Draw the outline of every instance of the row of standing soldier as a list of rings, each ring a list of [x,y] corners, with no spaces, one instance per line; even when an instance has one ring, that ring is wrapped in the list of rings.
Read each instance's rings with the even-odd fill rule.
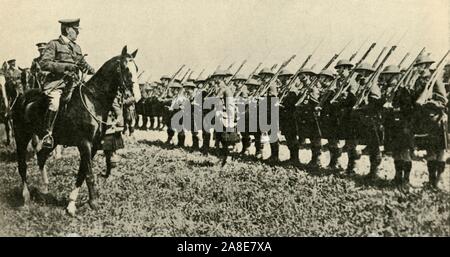
[[[192,101],[198,93],[202,98],[216,96],[226,101],[227,97],[240,97],[249,101],[259,101],[264,97],[277,100],[280,108],[279,128],[286,141],[290,154],[289,162],[297,166],[302,166],[299,160],[299,150],[305,143],[305,139],[309,139],[312,158],[305,168],[310,171],[317,171],[320,166],[319,158],[323,147],[330,151],[329,171],[339,172],[343,169],[338,161],[343,152],[347,152],[348,162],[345,172],[350,175],[355,173],[355,164],[361,154],[355,149],[359,145],[367,145],[363,153],[369,155],[370,169],[367,179],[376,179],[382,155],[379,147],[384,146],[384,151],[392,155],[395,166],[395,175],[393,183],[399,186],[407,187],[412,166],[411,156],[414,149],[427,150],[427,163],[430,187],[436,188],[441,174],[445,169],[445,151],[448,145],[447,139],[448,127],[448,95],[440,75],[445,65],[444,78],[448,77],[448,66],[444,63],[448,53],[437,65],[435,70],[430,69],[434,61],[422,50],[407,68],[401,70],[401,65],[385,65],[397,46],[392,46],[382,60],[382,53],[372,66],[364,61],[376,44],[372,45],[355,65],[349,60],[341,59],[334,65],[337,75],[330,67],[340,54],[335,54],[319,74],[305,67],[311,55],[294,74],[285,68],[292,58],[280,66],[278,70],[264,68],[256,75],[260,64],[250,76],[245,76],[237,72],[233,74],[228,70],[217,70],[207,78],[200,76],[196,79],[186,78],[187,71],[182,79],[176,79],[181,69],[173,77],[163,76],[160,83],[143,84],[142,91],[143,99],[136,106],[138,112],[143,118],[142,126],[145,127],[150,116],[150,126],[160,129],[166,124],[168,133],[167,143],[171,143],[176,131],[171,127],[170,120],[182,101],[190,101],[192,105],[199,104]],[[263,134],[259,128],[256,132],[214,133],[212,137],[211,131],[193,131],[192,136],[193,148],[208,154],[211,139],[215,139],[215,147],[221,151],[225,157],[229,155],[230,146],[242,141],[242,154],[248,155],[251,142],[250,136],[254,137],[257,158],[262,160]],[[279,162],[279,141],[270,143],[270,162]],[[178,131],[178,146],[185,146],[185,131]],[[345,140],[345,144],[341,149],[338,143]],[[326,139],[328,143],[322,147],[322,139]],[[203,109],[204,116],[211,110]],[[204,144],[200,148],[200,140]]]

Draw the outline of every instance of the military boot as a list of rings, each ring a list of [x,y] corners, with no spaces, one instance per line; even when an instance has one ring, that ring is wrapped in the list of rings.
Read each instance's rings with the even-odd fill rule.
[[[242,137],[242,149],[241,154],[248,155],[249,151],[249,148],[251,144],[250,142],[250,138],[248,138],[244,137],[243,139]]]
[[[170,143],[175,133],[174,132],[172,129],[168,128],[167,132],[168,134],[168,138],[166,142],[167,144],[171,144]]]
[[[46,129],[47,133],[42,139],[42,146],[45,148],[53,148],[54,144],[54,141],[52,135],[53,126],[57,113],[58,112],[54,111],[48,110],[46,114],[44,124],[46,125]]]
[[[409,184],[410,180],[410,174],[412,167],[412,162],[410,161],[403,161],[403,170],[404,172],[403,177],[403,181],[407,184]]]

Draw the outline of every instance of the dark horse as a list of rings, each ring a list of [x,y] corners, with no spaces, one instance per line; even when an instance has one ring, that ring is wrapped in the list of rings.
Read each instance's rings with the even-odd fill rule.
[[[102,147],[101,142],[106,132],[108,113],[111,109],[113,101],[118,92],[128,90],[134,93],[139,90],[137,83],[137,67],[134,61],[137,50],[131,54],[127,53],[126,45],[122,51],[121,55],[114,57],[106,62],[93,77],[85,83],[78,83],[73,92],[71,99],[65,104],[61,103],[61,107],[54,126],[53,136],[55,145],[77,146],[80,153],[80,164],[74,189],[70,194],[67,210],[71,215],[75,215],[76,208],[75,204],[80,189],[85,180],[89,191],[89,205],[95,210],[98,195],[95,186],[95,181],[92,169],[92,160],[98,150]],[[25,208],[29,204],[30,198],[27,182],[27,166],[25,158],[28,144],[31,138],[37,135],[42,138],[45,128],[42,121],[48,106],[48,98],[37,90],[30,90],[18,99],[12,113],[17,149],[18,167],[23,185],[22,193]],[[45,163],[53,149],[41,148],[37,153],[37,159],[44,187],[43,194],[47,193],[48,187],[48,181]]]

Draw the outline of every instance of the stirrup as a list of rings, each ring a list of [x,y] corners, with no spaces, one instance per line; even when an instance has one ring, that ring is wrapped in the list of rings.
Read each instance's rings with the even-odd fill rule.
[[[52,135],[50,133],[46,135],[42,138],[42,147],[47,148],[53,148],[54,142]]]

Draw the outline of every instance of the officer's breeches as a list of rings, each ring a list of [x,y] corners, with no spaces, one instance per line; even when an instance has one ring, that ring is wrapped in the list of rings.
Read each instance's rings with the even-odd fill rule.
[[[62,93],[62,89],[55,89],[47,93],[49,100],[49,107],[48,109],[55,112],[58,111],[61,97]]]

